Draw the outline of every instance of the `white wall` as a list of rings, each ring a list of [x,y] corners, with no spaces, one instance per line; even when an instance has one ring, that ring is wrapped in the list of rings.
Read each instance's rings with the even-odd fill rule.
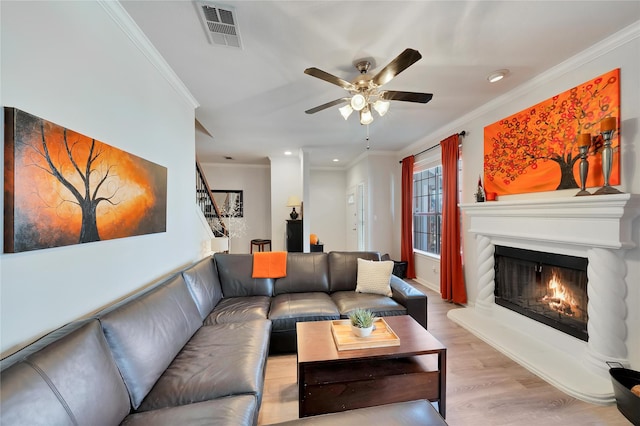
[[[345,191],[362,183],[365,183],[365,249],[380,252],[380,254],[389,253],[392,259],[400,260],[400,251],[399,240],[396,234],[400,228],[400,189],[401,167],[395,154],[382,152],[366,152],[348,167]]]
[[[346,224],[346,207],[345,192],[346,172],[341,170],[317,170],[311,169],[310,176],[309,195],[313,208],[305,210],[305,215],[310,221],[310,233],[316,234],[324,246],[324,252],[346,250],[346,238],[345,234]]]
[[[284,206],[291,191],[298,191],[297,186],[299,180],[290,178],[288,174],[297,170],[298,164],[296,160],[276,161],[270,166],[265,166],[219,163],[201,163],[208,182],[212,189],[223,189],[242,190],[245,204],[244,213],[247,228],[245,237],[233,239],[230,250],[234,253],[250,253],[250,240],[256,238],[266,238],[279,241],[272,241],[273,244],[284,244],[284,226],[292,208]],[[308,192],[304,206],[304,215],[305,223],[309,223],[311,233],[317,234],[323,243],[325,252],[332,250],[345,250],[345,203],[344,199],[345,175],[344,170],[318,170],[310,169]],[[272,208],[280,212],[274,222],[276,226],[283,226],[274,239],[271,234],[272,229],[271,210],[272,212],[271,177],[272,173],[292,181],[294,189],[283,189],[281,184],[277,196],[284,199]],[[283,165],[284,169],[271,171],[271,167],[278,168]]]
[[[394,235],[399,234],[401,216],[397,205],[394,201],[400,189],[401,167],[396,158],[395,154],[372,152],[369,156],[369,204],[370,208],[369,217],[369,246],[371,250],[378,251],[382,254],[388,253],[392,259],[400,260],[399,245],[394,247]]]
[[[201,256],[202,235],[194,209],[195,170],[194,111],[197,103],[169,73],[161,73],[156,66],[159,62],[148,59],[110,14],[123,12],[118,3],[103,6],[93,1],[77,2],[1,2],[2,71],[0,100],[2,105],[16,107],[168,168],[167,232],[162,233],[0,256],[1,350],[5,355],[45,333],[75,319],[82,317],[152,282]],[[124,15],[122,23],[135,34],[137,28]]]
[[[437,292],[440,292],[440,258],[420,253],[414,253],[414,264],[416,275],[416,281]]]
[[[346,174],[346,184],[345,193],[348,191],[354,193],[357,199],[358,195],[357,186],[364,183],[364,208],[365,238],[365,249],[368,249],[369,236],[368,234],[369,212],[369,196],[368,192],[369,168],[368,153],[364,153],[355,160],[348,168]],[[351,244],[347,243],[347,250],[353,250],[357,249],[357,232],[356,235],[351,237]],[[346,232],[351,234],[353,228],[351,223],[358,220],[351,217],[346,217],[347,223]],[[359,203],[356,200],[355,205]]]
[[[483,130],[485,126],[598,76],[615,68],[621,68],[621,184],[619,188],[626,193],[640,193],[640,93],[640,21],[550,70],[501,98],[497,99],[444,128],[438,134],[407,149],[405,155],[436,144],[450,134],[464,130],[468,132],[463,141],[462,155],[463,159],[463,202],[469,203],[474,201],[473,195],[476,189],[477,178],[483,169]],[[640,247],[626,251],[627,279],[627,345],[631,350],[629,357],[632,368],[640,369],[640,288]],[[469,303],[473,304],[477,296],[475,237],[467,231],[469,225],[467,219],[463,217],[464,269]],[[573,197],[577,190],[568,190],[540,193],[522,194],[502,197],[502,199],[530,199],[554,197]],[[636,219],[632,232],[633,241],[640,246],[640,220]],[[423,268],[418,270],[418,278],[425,281],[434,280],[433,276],[425,276]]]
[[[245,229],[237,238],[232,238],[230,242],[230,253],[250,253],[250,240],[255,239],[271,239],[271,207],[270,170],[268,165],[248,165],[223,163],[201,163],[207,180],[212,189],[231,190],[243,190],[243,210]]]
[[[311,169],[310,165],[309,152],[303,149],[299,152],[300,164],[300,171],[302,178],[302,196],[301,198],[303,205],[301,210],[304,216],[304,211],[310,212],[314,210],[314,206],[313,199],[310,195],[310,183],[311,179],[310,177]],[[302,230],[303,238],[303,252],[310,252],[310,239],[311,229],[313,222],[313,217],[306,213],[306,220],[303,220],[303,226]]]
[[[271,226],[272,248],[275,251],[281,251],[286,250],[286,220],[290,219],[289,215],[292,209],[286,206],[288,197],[294,195],[303,200],[302,166],[300,158],[296,157],[272,157],[270,161],[271,184],[270,188],[271,200]],[[304,210],[298,219],[304,219]],[[308,239],[308,235],[302,238]],[[300,214],[300,209],[296,209]]]

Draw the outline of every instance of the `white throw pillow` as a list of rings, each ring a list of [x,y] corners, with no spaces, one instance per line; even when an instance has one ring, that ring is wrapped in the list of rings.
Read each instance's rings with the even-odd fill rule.
[[[390,284],[390,279],[394,265],[394,261],[372,261],[359,258],[357,260],[357,281],[356,292],[378,294],[391,297],[392,295]]]

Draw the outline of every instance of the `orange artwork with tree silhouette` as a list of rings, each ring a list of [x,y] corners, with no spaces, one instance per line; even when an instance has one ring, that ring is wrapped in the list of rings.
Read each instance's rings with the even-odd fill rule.
[[[166,232],[167,169],[163,167],[53,123],[14,108],[5,108],[5,182],[4,253],[12,253],[154,233]]]
[[[603,139],[600,133],[600,123],[605,118],[615,116],[619,130],[620,110],[620,69],[615,69],[609,72],[484,128],[484,164],[485,190],[501,195],[580,188],[578,134],[590,133],[592,140],[587,157],[589,167],[586,188],[604,186],[601,157]],[[612,138],[613,160],[609,182],[611,186],[620,184],[620,166],[619,131]]]

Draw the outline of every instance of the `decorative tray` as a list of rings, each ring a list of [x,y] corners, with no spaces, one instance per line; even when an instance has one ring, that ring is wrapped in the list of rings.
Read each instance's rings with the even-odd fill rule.
[[[364,337],[358,337],[352,334],[350,320],[333,320],[331,323],[331,329],[334,341],[338,350],[348,350],[374,348],[381,347],[396,346],[400,346],[400,339],[388,325],[383,318],[376,318],[374,324],[375,327],[370,336]]]

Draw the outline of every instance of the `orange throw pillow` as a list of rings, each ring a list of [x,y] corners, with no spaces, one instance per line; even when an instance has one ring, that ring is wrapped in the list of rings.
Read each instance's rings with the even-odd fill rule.
[[[287,252],[285,251],[275,252],[257,252],[253,254],[253,265],[252,278],[281,278],[286,276]]]

